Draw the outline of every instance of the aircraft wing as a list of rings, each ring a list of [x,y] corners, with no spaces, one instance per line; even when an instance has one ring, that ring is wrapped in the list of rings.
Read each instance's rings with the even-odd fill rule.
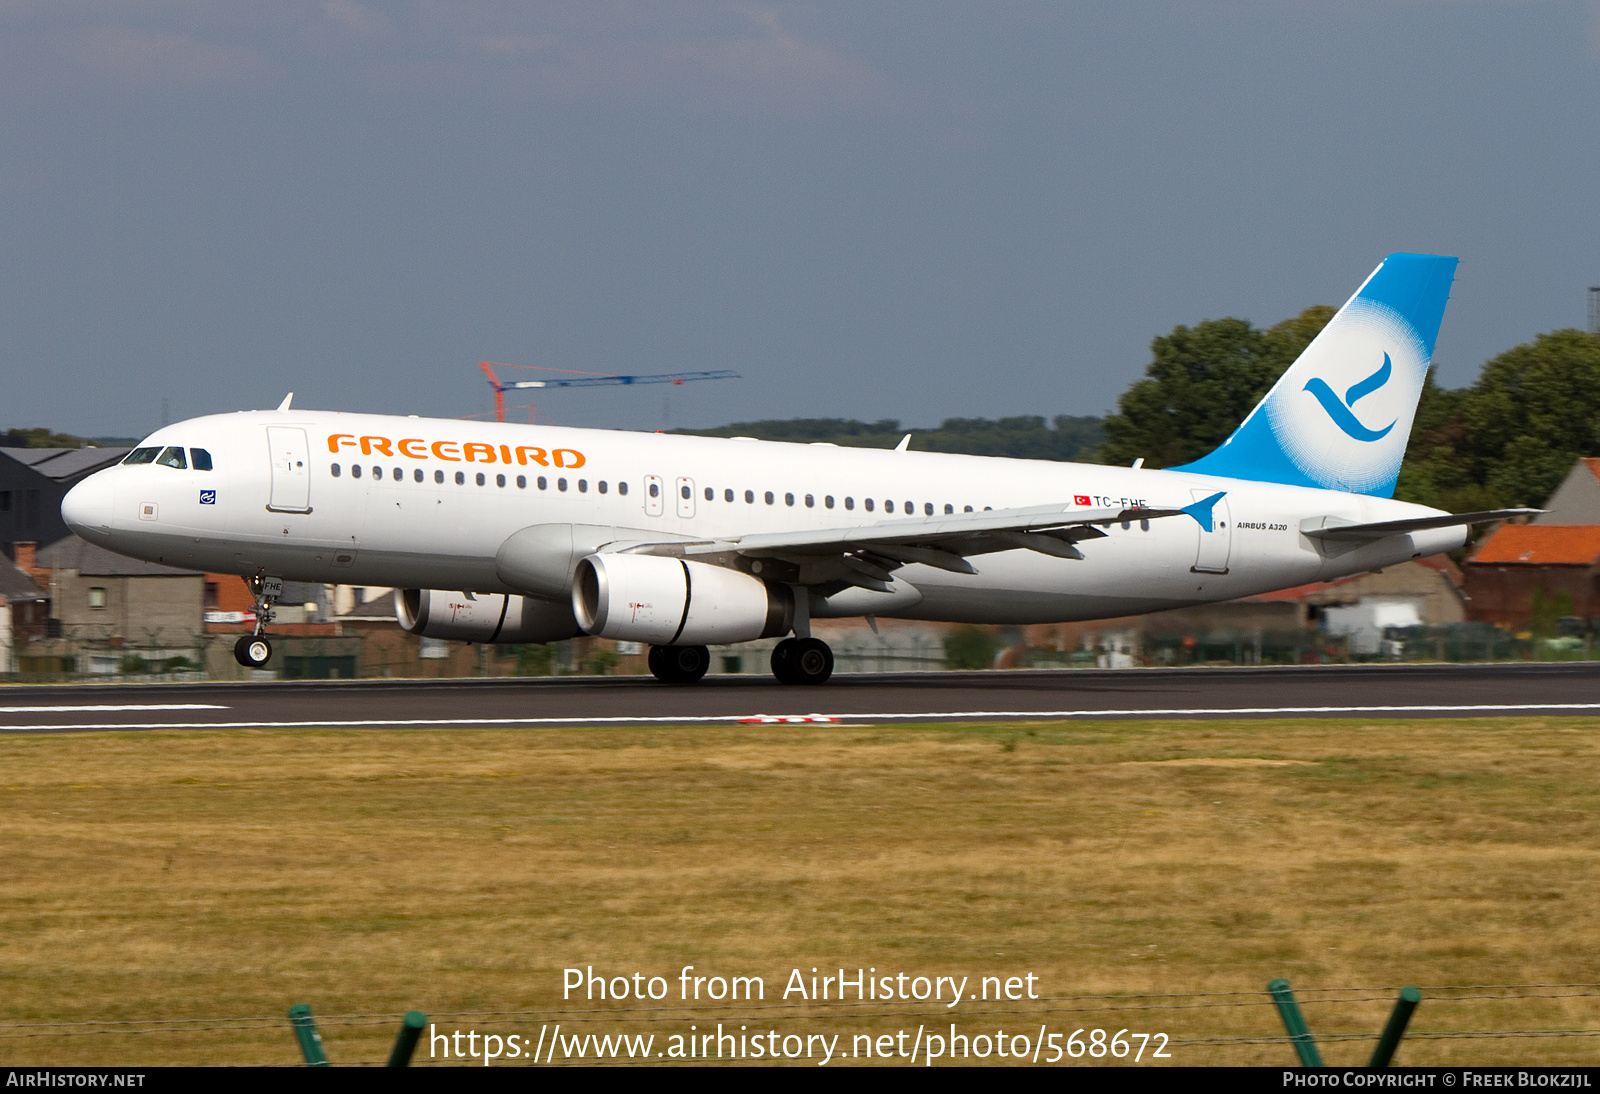
[[[877,589],[890,579],[890,571],[904,564],[919,563],[958,573],[976,573],[968,557],[1022,548],[1065,559],[1083,559],[1075,543],[1107,536],[1101,528],[1109,524],[1188,515],[1210,530],[1212,508],[1224,494],[1220,493],[1182,508],[1081,508],[1064,504],[886,520],[854,526],[749,535],[709,541],[635,545],[625,550],[672,553],[687,557],[736,555],[749,559],[771,559],[793,568],[795,582],[808,585],[835,582]]]
[[[1539,514],[1545,510],[1527,508],[1515,508],[1420,518],[1368,523],[1345,523],[1325,524],[1321,527],[1306,527],[1310,522],[1303,523],[1301,530],[1304,535],[1316,539],[1343,541],[1368,541],[1430,529],[1473,524]],[[1333,518],[1313,518],[1326,521]]]

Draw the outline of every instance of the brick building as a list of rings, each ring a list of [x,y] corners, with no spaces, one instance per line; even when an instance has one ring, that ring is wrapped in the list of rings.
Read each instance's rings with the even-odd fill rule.
[[[1501,525],[1477,549],[1464,567],[1469,619],[1515,631],[1526,630],[1540,607],[1550,614],[1590,619],[1600,614],[1600,524],[1559,525],[1553,524]]]

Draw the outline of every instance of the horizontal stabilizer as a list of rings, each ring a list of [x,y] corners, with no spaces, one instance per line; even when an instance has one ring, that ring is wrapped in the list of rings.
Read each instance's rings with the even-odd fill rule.
[[[1425,530],[1508,519],[1513,517],[1538,515],[1545,510],[1527,508],[1506,509],[1370,523],[1349,523],[1327,524],[1321,527],[1311,527],[1318,521],[1335,520],[1339,518],[1310,518],[1302,523],[1301,532],[1310,538],[1328,540],[1373,540]]]

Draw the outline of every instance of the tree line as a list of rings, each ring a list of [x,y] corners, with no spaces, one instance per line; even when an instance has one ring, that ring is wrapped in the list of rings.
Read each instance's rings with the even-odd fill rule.
[[[1146,371],[1119,399],[1116,412],[1104,418],[1078,416],[947,419],[934,429],[904,428],[899,420],[803,419],[745,422],[708,430],[678,432],[891,449],[909,431],[917,450],[1127,465],[1140,458],[1151,468],[1171,467],[1200,458],[1223,442],[1336,312],[1319,304],[1264,330],[1238,318],[1207,320],[1154,338]],[[1600,337],[1573,328],[1546,332],[1487,361],[1475,383],[1460,389],[1442,388],[1427,376],[1394,496],[1454,512],[1543,504],[1580,456],[1600,455]]]

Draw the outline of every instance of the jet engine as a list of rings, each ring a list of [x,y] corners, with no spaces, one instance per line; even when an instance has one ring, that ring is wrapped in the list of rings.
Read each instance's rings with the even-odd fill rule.
[[[395,589],[394,598],[397,619],[403,630],[424,637],[486,643],[542,643],[570,638],[581,633],[568,605],[524,596],[415,589]]]
[[[794,618],[792,595],[788,587],[771,586],[746,573],[714,565],[655,555],[615,553],[588,555],[577,564],[571,606],[581,628],[594,636],[672,646],[684,646],[732,643],[787,634]]]

